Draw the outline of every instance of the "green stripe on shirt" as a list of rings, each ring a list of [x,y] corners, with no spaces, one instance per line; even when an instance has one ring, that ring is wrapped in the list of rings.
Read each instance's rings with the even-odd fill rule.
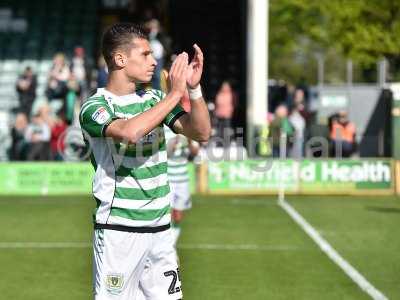
[[[119,176],[126,177],[130,176],[136,179],[145,179],[152,178],[158,176],[167,172],[167,162],[163,162],[156,165],[150,167],[136,168],[138,169],[127,168],[120,166],[116,172],[116,175]]]
[[[168,205],[161,209],[148,210],[142,209],[135,209],[117,208],[115,207],[111,208],[111,215],[128,219],[135,220],[144,221],[148,221],[158,219],[162,217],[170,212],[170,205]]]
[[[134,200],[150,200],[167,196],[170,191],[169,185],[167,183],[166,185],[157,187],[156,188],[147,190],[134,188],[129,188],[117,187],[115,193],[115,198]]]

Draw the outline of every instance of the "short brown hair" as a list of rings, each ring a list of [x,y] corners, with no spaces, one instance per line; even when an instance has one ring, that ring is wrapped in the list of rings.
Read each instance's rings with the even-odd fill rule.
[[[102,53],[109,69],[111,70],[114,69],[114,64],[113,57],[117,49],[122,49],[129,52],[133,38],[137,38],[148,39],[142,28],[138,25],[131,23],[117,23],[107,29],[103,35],[102,42]]]

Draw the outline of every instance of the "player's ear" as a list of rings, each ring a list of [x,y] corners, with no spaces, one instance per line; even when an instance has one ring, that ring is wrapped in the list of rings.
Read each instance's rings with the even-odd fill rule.
[[[114,56],[114,62],[117,67],[121,68],[125,67],[127,62],[127,58],[125,54],[122,52],[116,52]]]

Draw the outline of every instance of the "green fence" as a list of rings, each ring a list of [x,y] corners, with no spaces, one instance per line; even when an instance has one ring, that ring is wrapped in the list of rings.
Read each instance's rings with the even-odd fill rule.
[[[36,163],[32,162],[28,163],[19,163],[13,162],[11,163],[0,163],[0,195],[88,195],[91,193],[93,173],[94,175],[93,167],[88,163]],[[189,168],[191,192],[195,192],[196,179],[195,176],[195,167],[191,164]]]
[[[391,160],[375,159],[363,160],[305,160],[299,161],[289,160],[259,161],[253,160],[229,162],[208,163],[208,193],[277,193],[281,187],[287,192],[292,193],[315,194],[361,194],[365,193],[380,194],[394,194],[394,166]]]
[[[252,193],[267,194],[276,193],[283,187],[287,193],[312,194],[394,194],[395,188],[394,161],[382,159],[363,159],[361,160],[305,160],[301,161],[287,160],[261,161],[252,160],[236,161],[207,162],[207,171],[203,175],[196,176],[196,167],[191,163],[189,167],[191,192],[196,192],[196,186],[200,186],[202,182],[206,188],[204,192],[214,194],[225,193]],[[93,172],[92,166],[88,163],[0,163],[0,195],[89,195],[91,191]]]
[[[92,184],[93,170],[92,166],[87,163],[0,163],[0,195],[52,195],[75,194],[86,194],[90,193]]]

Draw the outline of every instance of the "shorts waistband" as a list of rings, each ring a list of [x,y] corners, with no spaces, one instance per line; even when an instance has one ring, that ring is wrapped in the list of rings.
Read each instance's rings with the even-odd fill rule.
[[[169,229],[170,228],[170,224],[162,225],[163,226],[149,227],[132,227],[120,225],[108,224],[103,224],[95,223],[94,225],[94,229],[102,229],[119,231],[137,233],[155,233],[164,231]]]

